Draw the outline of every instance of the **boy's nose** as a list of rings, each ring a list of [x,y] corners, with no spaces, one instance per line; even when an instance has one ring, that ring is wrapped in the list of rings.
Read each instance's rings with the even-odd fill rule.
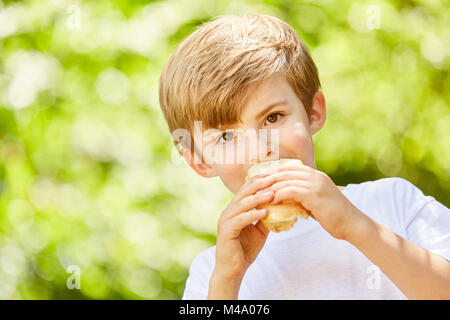
[[[248,160],[250,164],[272,160],[278,160],[279,152],[279,135],[278,131],[274,129],[269,132],[264,130],[265,129],[260,129],[258,135],[250,136],[248,141],[249,145],[248,152]]]
[[[278,160],[276,159],[272,159],[272,155],[274,154],[272,151],[268,151],[265,156],[255,158],[251,158],[249,161],[249,163],[253,165],[254,164],[261,162],[272,160]]]

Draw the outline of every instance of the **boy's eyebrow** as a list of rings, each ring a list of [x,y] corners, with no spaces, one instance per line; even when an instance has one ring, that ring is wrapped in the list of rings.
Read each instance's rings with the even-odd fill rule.
[[[258,119],[264,115],[267,112],[274,107],[280,105],[284,105],[288,103],[289,102],[285,99],[280,101],[272,103],[264,108],[263,110],[258,113],[257,114],[255,118]]]
[[[288,104],[288,100],[284,99],[273,103],[272,103],[259,112],[255,117],[255,119],[258,119],[264,115],[268,111],[276,106],[280,105],[284,105]],[[220,125],[216,128],[220,131],[224,131],[228,129],[233,129],[239,126],[236,124],[230,124],[232,125],[224,126]]]

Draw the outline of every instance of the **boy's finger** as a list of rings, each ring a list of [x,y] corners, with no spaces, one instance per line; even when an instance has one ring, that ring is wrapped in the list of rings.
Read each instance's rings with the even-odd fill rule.
[[[265,217],[268,213],[267,209],[252,209],[250,210],[245,212],[233,218],[232,222],[230,224],[231,231],[232,235],[237,236],[238,236],[241,230],[247,226]]]
[[[272,200],[274,196],[274,192],[270,191],[268,191],[261,193],[248,196],[240,201],[236,206],[236,210],[235,210],[229,214],[228,218],[232,218],[245,212],[255,208],[263,204],[268,203]]]
[[[279,190],[289,186],[297,186],[305,188],[308,188],[309,186],[309,182],[304,180],[292,179],[294,180],[287,180],[281,181],[274,183],[266,189],[262,190],[261,191],[261,192],[270,191],[276,192]]]
[[[282,171],[276,172],[270,175],[270,176],[274,181],[275,182],[285,180],[306,180],[310,177],[310,173],[304,171],[294,170],[290,170],[288,171]]]
[[[302,200],[309,194],[309,190],[303,187],[297,186],[288,186],[282,189],[281,189],[276,192],[271,204],[276,204],[284,200],[293,200],[302,203]]]
[[[265,188],[270,185],[274,182],[273,178],[267,175],[261,175],[253,177],[248,182],[248,184],[243,185],[238,193],[235,198],[239,201],[261,189]]]

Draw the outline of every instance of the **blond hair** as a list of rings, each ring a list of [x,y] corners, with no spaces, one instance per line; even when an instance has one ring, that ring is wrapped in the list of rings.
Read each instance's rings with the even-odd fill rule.
[[[202,121],[203,129],[216,128],[241,121],[240,116],[245,105],[249,92],[263,80],[274,74],[283,75],[303,104],[309,119],[314,95],[320,87],[317,69],[304,44],[293,29],[288,24],[277,18],[267,15],[256,14],[243,16],[235,15],[221,15],[200,26],[182,42],[170,56],[161,74],[159,86],[159,98],[161,108],[171,133],[178,129],[187,129],[191,134],[190,146],[193,146],[192,133],[194,121]]]

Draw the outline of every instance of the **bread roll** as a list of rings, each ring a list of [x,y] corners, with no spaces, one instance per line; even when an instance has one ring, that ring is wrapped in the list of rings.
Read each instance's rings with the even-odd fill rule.
[[[297,221],[298,216],[306,220],[310,214],[299,202],[288,200],[290,201],[282,201],[276,205],[268,203],[258,206],[257,209],[267,208],[268,213],[262,220],[266,228],[274,232],[278,232],[290,230]],[[247,180],[256,175],[262,174],[275,168],[285,167],[290,166],[301,165],[302,161],[298,159],[280,159],[280,160],[261,162],[256,164],[249,168],[246,179]]]

